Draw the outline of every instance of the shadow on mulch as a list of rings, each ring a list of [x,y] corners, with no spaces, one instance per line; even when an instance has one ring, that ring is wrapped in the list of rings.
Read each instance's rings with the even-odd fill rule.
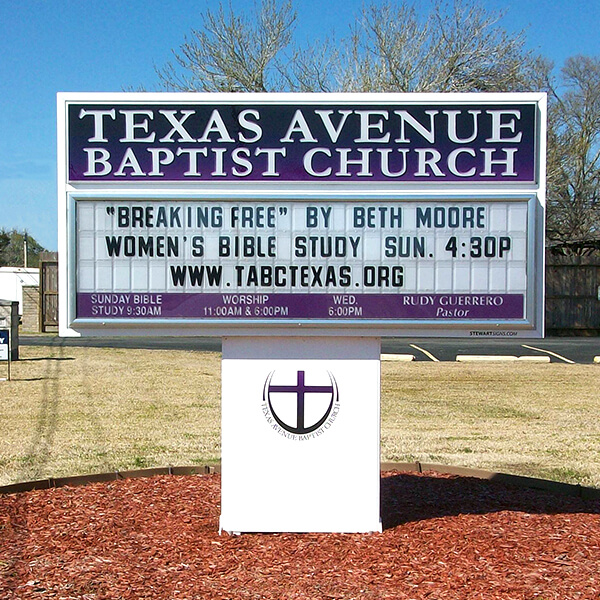
[[[381,516],[384,530],[410,522],[468,514],[477,515],[507,511],[549,515],[583,513],[600,515],[600,500],[585,500],[580,498],[555,495],[544,491],[507,486],[496,482],[461,476],[438,476],[434,477],[407,473],[401,473],[381,477]]]

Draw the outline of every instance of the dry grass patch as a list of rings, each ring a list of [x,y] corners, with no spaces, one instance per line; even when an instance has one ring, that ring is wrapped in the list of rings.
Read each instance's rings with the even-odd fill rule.
[[[0,383],[0,485],[33,479],[156,466],[206,464],[220,460],[220,354],[204,352],[83,348],[58,346],[21,348],[22,360],[13,364],[13,381]],[[436,462],[542,477],[600,487],[600,371],[597,365],[498,363],[382,363],[382,460]]]
[[[540,477],[600,487],[600,370],[594,365],[502,363],[472,364],[419,362],[406,364],[382,363],[382,459],[393,461],[421,461],[466,466]]]
[[[21,354],[23,359],[13,364],[13,381],[1,385],[6,402],[0,403],[0,483],[61,476],[175,464],[204,464],[220,460],[220,355],[212,353],[84,348],[54,346],[50,347],[23,347]]]

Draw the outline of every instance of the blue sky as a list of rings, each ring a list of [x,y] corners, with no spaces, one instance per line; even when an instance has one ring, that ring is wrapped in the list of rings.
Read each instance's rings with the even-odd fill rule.
[[[216,0],[20,0],[16,2],[0,0],[0,36],[4,49],[0,64],[0,228],[26,230],[49,250],[57,250],[56,150],[56,92],[121,91],[125,88],[142,84],[152,90],[157,84],[154,66],[161,66],[170,58],[172,49],[178,48],[191,28],[201,27],[200,14],[207,8],[217,8]],[[501,23],[508,31],[526,30],[528,45],[560,66],[567,57],[580,54],[600,57],[600,0],[481,0],[481,4],[493,11],[504,11],[505,15]],[[362,4],[362,0],[296,0],[299,39],[335,32],[338,38],[344,36]],[[234,8],[250,4],[239,0],[231,0]]]

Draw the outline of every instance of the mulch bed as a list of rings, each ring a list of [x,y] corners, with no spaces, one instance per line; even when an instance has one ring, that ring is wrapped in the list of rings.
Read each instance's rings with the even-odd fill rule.
[[[382,479],[382,516],[385,530],[380,534],[245,534],[241,536],[218,535],[220,476],[162,476],[60,488],[0,496],[0,599],[47,598],[92,600],[109,599],[196,600],[283,599],[485,599],[567,600],[600,598],[600,503],[510,487],[477,479],[426,473],[385,473]]]

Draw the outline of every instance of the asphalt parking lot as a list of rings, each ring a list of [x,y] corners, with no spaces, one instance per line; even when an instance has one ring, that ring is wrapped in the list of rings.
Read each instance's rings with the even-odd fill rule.
[[[458,357],[480,357],[511,360],[527,357],[536,357],[540,360],[569,364],[590,364],[595,362],[600,364],[600,337],[554,337],[539,339],[487,339],[455,338],[382,338],[382,354],[419,361],[456,361]],[[20,335],[20,345],[76,346],[192,350],[221,351],[221,338],[199,337],[154,337],[62,338],[50,335]]]
[[[492,357],[499,358],[546,357],[552,362],[585,364],[594,363],[594,359],[600,355],[600,338],[584,337],[528,339],[526,340],[522,338],[513,340],[501,339],[427,338],[422,338],[414,340],[393,338],[395,339],[382,340],[382,353],[405,353],[414,355],[416,360],[429,360],[454,361],[459,357]]]

